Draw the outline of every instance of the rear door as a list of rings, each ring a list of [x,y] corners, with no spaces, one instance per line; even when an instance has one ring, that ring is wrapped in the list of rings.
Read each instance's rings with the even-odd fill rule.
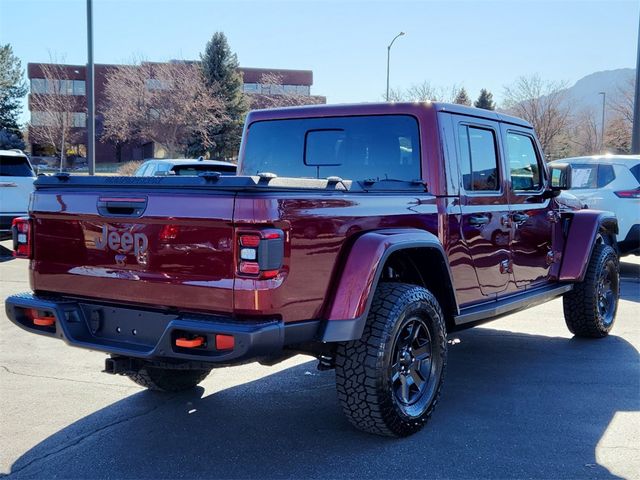
[[[457,140],[459,166],[461,181],[461,235],[470,252],[482,295],[478,300],[493,298],[506,289],[509,279],[510,245],[510,231],[508,225],[509,205],[507,192],[505,186],[501,152],[499,144],[499,126],[496,122],[459,116],[454,116],[454,120]]]
[[[518,290],[547,280],[552,260],[552,237],[553,229],[551,200],[543,196],[546,172],[541,151],[531,130],[502,124],[502,134],[509,179],[508,184],[512,234],[511,247],[514,279]]]
[[[27,158],[22,155],[0,155],[0,213],[3,215],[12,215],[10,214],[23,215],[28,211],[29,196],[33,189],[33,182],[35,178],[35,174]]]

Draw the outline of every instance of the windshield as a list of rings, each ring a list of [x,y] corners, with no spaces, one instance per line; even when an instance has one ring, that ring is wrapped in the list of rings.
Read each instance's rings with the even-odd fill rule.
[[[33,177],[35,175],[26,157],[18,156],[0,156],[0,176],[29,177]]]
[[[334,175],[346,180],[383,180],[388,179],[412,181],[420,178],[420,149],[417,119],[407,115],[385,115],[379,116],[339,117],[261,121],[251,124],[247,131],[245,152],[240,167],[240,175],[253,175],[263,172],[271,172],[283,177],[324,178]]]

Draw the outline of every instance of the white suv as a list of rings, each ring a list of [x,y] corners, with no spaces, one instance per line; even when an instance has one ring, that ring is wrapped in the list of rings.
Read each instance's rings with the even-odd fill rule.
[[[11,228],[12,220],[16,217],[27,215],[28,209],[29,198],[33,188],[33,182],[36,176],[32,167],[26,155],[18,150],[0,150],[0,239],[5,239],[11,237]]]
[[[618,220],[619,230],[617,238],[620,255],[633,254],[640,254],[640,155],[605,155],[603,156],[575,157],[555,161],[570,164],[572,169],[572,180],[571,193],[578,197],[581,202],[590,208],[615,212]]]

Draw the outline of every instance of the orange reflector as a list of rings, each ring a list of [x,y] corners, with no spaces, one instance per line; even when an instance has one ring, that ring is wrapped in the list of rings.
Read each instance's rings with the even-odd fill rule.
[[[221,334],[215,336],[215,342],[217,350],[232,350],[235,345],[234,337],[230,335],[219,335]]]
[[[271,279],[277,277],[279,273],[279,270],[267,270],[260,272],[262,273],[262,277],[266,279]]]
[[[188,348],[196,348],[204,345],[205,339],[202,337],[196,337],[192,339],[182,338],[177,338],[175,343],[177,347]]]
[[[34,317],[33,320],[34,325],[39,326],[51,326],[55,324],[55,318],[53,317]]]

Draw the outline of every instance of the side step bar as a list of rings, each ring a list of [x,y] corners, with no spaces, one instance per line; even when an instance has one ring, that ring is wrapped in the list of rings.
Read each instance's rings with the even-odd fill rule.
[[[547,286],[531,290],[502,299],[496,301],[462,309],[460,314],[454,317],[455,326],[459,326],[479,322],[489,319],[494,319],[516,311],[528,308],[548,301],[573,289],[573,284],[557,285]]]

